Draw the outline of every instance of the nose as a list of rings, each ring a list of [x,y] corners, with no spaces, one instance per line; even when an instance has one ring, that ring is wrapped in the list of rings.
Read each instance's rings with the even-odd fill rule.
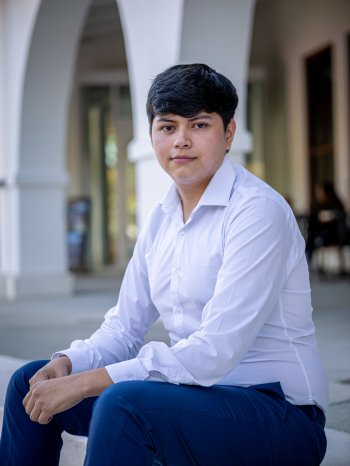
[[[191,145],[191,141],[189,133],[189,131],[185,129],[179,128],[176,132],[173,144],[175,148],[189,148]]]

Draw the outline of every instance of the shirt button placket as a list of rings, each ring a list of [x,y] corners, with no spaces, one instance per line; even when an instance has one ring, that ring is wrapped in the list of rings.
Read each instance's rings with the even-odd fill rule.
[[[179,282],[179,275],[181,255],[184,243],[185,229],[180,229],[177,234],[172,271],[171,289],[172,289],[174,319],[173,321],[175,330],[180,328],[182,320],[182,315],[179,296],[178,292]]]

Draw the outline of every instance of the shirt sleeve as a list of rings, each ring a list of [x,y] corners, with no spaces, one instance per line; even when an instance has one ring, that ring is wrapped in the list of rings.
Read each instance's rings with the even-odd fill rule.
[[[126,361],[135,357],[144,341],[144,337],[151,325],[159,316],[158,312],[152,302],[150,295],[147,271],[145,260],[145,253],[147,246],[147,227],[141,231],[136,243],[133,256],[126,270],[121,287],[117,304],[106,313],[103,324],[89,339],[73,341],[69,349],[56,352],[52,357],[53,359],[62,355],[68,356],[72,363],[72,373],[113,365],[117,362]],[[124,380],[131,379],[131,373],[138,379],[145,379],[148,375],[139,361],[129,362],[130,368],[125,368]]]
[[[293,234],[284,208],[276,201],[262,197],[242,203],[239,213],[234,216],[225,233],[223,262],[218,275],[214,294],[203,309],[201,327],[186,339],[181,340],[171,347],[161,342],[150,342],[143,347],[135,359],[111,366],[107,368],[113,380],[125,380],[125,377],[146,379],[150,377],[154,380],[165,381],[177,384],[192,384],[209,386],[218,382],[240,362],[260,331],[280,297],[282,288],[286,278],[286,262],[292,243]]]

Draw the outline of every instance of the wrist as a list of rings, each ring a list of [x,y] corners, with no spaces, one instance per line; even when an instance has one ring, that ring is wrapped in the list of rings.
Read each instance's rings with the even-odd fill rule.
[[[58,363],[64,370],[67,374],[67,375],[71,374],[72,370],[72,363],[68,356],[61,354],[63,355],[60,355],[55,359],[52,361],[58,361]]]

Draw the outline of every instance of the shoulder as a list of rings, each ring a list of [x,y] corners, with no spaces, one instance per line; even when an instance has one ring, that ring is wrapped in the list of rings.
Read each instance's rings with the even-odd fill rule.
[[[282,195],[280,194],[263,180],[254,175],[242,166],[235,165],[236,177],[230,200],[230,206],[235,207],[241,206],[242,204],[255,203],[259,204],[259,200],[263,203],[267,203],[273,205],[277,205],[283,210],[289,213],[291,210],[289,205]]]
[[[226,214],[226,223],[229,224],[240,219],[246,219],[247,221],[262,222],[266,225],[270,224],[275,224],[280,227],[283,226],[294,231],[296,226],[295,216],[290,206],[283,196],[265,182],[251,173],[242,166],[235,165],[236,176]]]

